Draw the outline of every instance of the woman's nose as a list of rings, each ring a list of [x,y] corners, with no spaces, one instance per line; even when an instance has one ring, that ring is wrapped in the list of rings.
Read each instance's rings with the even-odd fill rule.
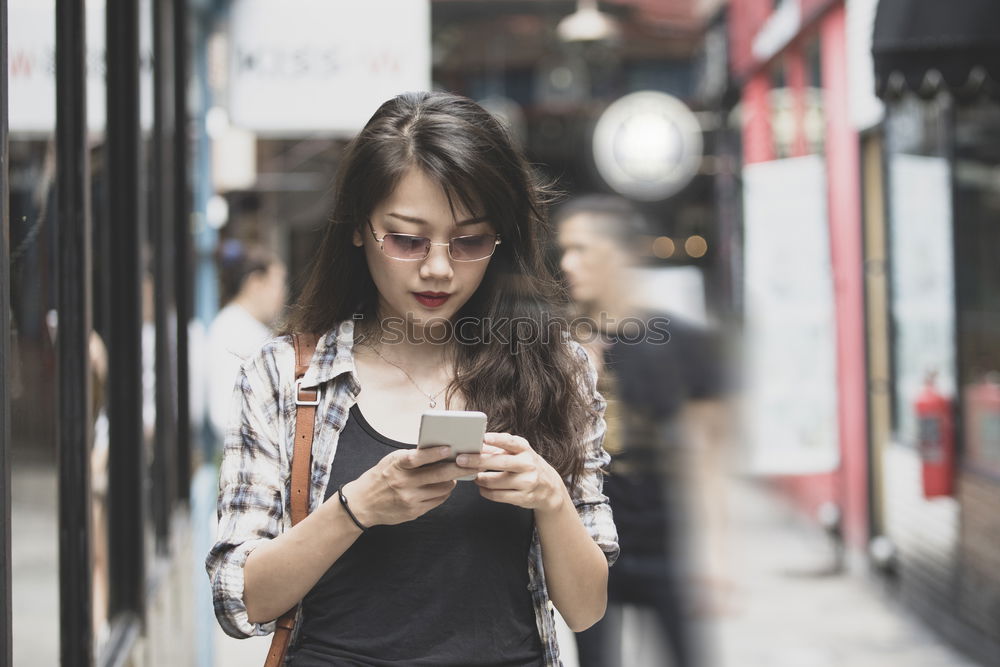
[[[448,252],[448,247],[444,245],[432,245],[427,257],[423,261],[420,268],[421,277],[427,279],[450,279],[453,274],[452,262]]]

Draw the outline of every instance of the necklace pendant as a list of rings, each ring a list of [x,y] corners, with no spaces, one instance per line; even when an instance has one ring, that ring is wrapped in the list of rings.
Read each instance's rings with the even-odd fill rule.
[[[436,401],[435,399],[431,399],[429,403],[429,407],[431,408],[435,408],[436,406]]]

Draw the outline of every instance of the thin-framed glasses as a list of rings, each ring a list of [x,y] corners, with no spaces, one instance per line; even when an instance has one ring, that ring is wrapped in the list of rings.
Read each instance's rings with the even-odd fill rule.
[[[449,256],[453,261],[462,262],[479,261],[491,257],[501,242],[499,234],[481,234],[452,237],[448,243],[433,242],[427,237],[396,233],[385,233],[380,239],[376,234],[372,222],[367,220],[373,238],[379,245],[382,252],[391,258],[406,261],[422,260],[427,257],[432,246],[436,245],[447,246]]]

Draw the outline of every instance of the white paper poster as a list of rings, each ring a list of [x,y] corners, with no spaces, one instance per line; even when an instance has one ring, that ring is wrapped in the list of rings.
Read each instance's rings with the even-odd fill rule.
[[[744,168],[745,243],[745,413],[750,471],[771,474],[809,474],[833,470],[839,462],[834,301],[827,218],[825,166],[818,155],[753,164]]]

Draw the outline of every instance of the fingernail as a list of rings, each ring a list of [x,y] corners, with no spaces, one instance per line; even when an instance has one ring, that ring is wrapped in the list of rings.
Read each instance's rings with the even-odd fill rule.
[[[464,466],[468,464],[471,458],[467,455],[460,455],[456,457],[456,461],[457,465]]]

